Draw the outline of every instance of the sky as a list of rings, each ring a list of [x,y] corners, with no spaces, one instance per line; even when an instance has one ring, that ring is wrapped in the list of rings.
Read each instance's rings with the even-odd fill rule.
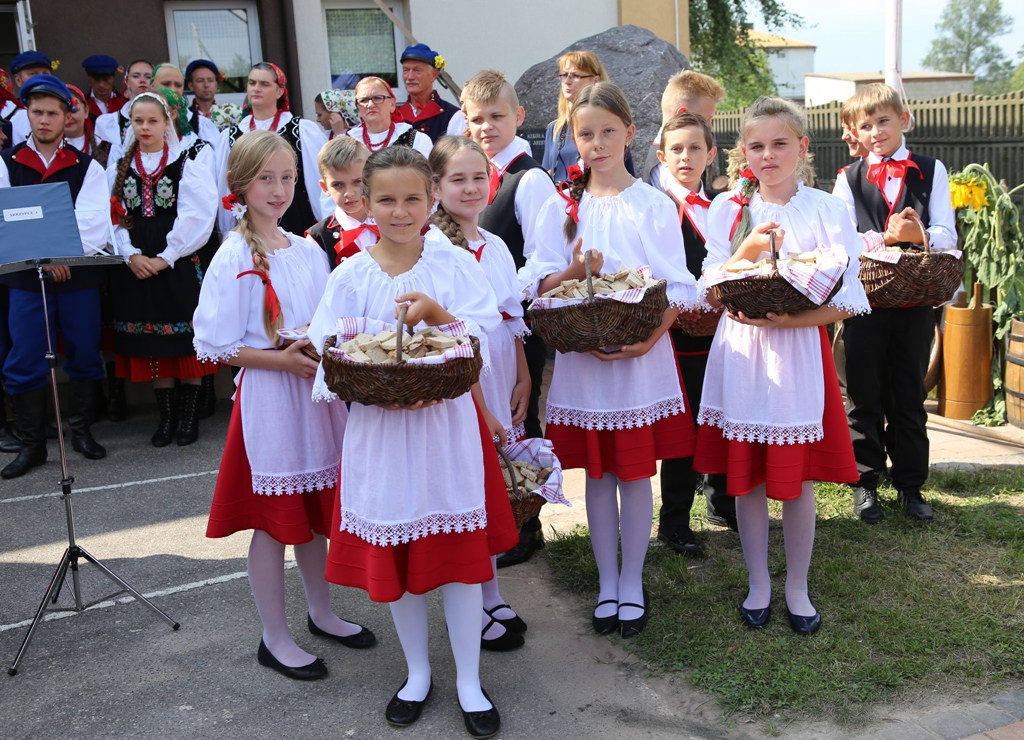
[[[814,66],[816,72],[852,72],[881,71],[884,67],[884,32],[885,0],[846,0],[824,3],[820,0],[782,0],[788,10],[804,18],[805,26],[799,29],[785,28],[774,33],[817,45]],[[944,0],[903,0],[903,41],[902,68],[906,71],[922,69],[921,62],[936,35],[935,24],[944,4]],[[1014,19],[1010,32],[996,40],[1010,58],[1019,63],[1017,53],[1024,44],[1024,0],[1002,0],[1003,12]],[[872,17],[877,33],[851,33],[851,29],[862,26],[864,17]],[[755,18],[755,29],[767,30],[761,18]]]

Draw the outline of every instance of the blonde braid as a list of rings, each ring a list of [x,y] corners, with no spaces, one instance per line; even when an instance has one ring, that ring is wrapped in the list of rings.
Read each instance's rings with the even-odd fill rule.
[[[244,213],[239,220],[234,230],[241,234],[246,243],[250,247],[254,268],[265,273],[270,279],[270,265],[266,255],[266,245],[263,239],[255,232],[249,220]],[[283,327],[283,311],[280,311],[276,321],[272,321],[271,314],[264,309],[264,326],[267,336],[276,347],[282,340],[276,331]]]
[[[118,202],[123,202],[124,197],[123,188],[127,174],[139,144],[137,140],[132,143],[129,149],[119,162],[116,176],[112,191],[112,195],[117,198]],[[134,224],[133,218],[128,214],[118,216],[119,224],[126,229],[132,229]]]
[[[433,217],[433,222],[452,243],[465,249],[469,250],[469,243],[462,231],[461,227],[440,202]]]

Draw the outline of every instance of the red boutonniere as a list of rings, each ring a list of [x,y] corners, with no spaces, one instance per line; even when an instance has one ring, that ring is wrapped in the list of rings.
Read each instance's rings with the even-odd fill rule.
[[[236,220],[240,220],[243,215],[245,214],[247,207],[239,202],[237,195],[233,194],[229,194],[229,195],[222,197],[222,207],[226,210],[230,211],[234,216]]]
[[[570,182],[573,182],[582,177],[583,173],[583,168],[578,165],[572,165],[567,168],[567,175]]]
[[[117,197],[110,197],[111,209],[111,223],[116,226],[119,222],[119,217],[127,215],[127,211]]]

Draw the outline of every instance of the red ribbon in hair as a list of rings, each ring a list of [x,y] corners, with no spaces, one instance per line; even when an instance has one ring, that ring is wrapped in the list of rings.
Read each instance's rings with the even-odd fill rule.
[[[269,274],[263,270],[256,269],[242,272],[237,275],[236,280],[246,275],[255,275],[259,277],[265,287],[265,310],[271,317],[271,323],[276,323],[281,311],[280,302],[271,281]],[[258,266],[256,262],[256,256],[253,257],[254,266]]]
[[[110,197],[111,209],[111,223],[116,226],[119,222],[119,216],[124,216],[128,213],[125,208],[116,196]]]
[[[735,217],[730,230],[730,240],[732,239],[741,220],[743,206],[748,206],[750,201],[749,198],[743,195],[743,188],[742,187],[728,199],[731,201],[737,203],[740,207]],[[753,182],[757,179],[750,167],[740,171],[738,175],[740,179],[744,179]]]
[[[556,186],[556,191],[566,202],[565,213],[573,219],[574,223],[579,223],[579,217],[578,213],[579,205],[579,201],[575,200],[564,191],[570,190],[572,185],[567,181],[563,181]]]

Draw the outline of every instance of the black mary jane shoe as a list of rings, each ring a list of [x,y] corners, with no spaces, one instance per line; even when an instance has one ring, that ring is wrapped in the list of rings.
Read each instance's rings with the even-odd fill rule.
[[[347,647],[355,649],[364,649],[372,647],[377,644],[377,640],[373,632],[362,626],[360,632],[350,636],[342,636],[329,633],[323,630],[316,625],[309,614],[307,614],[307,623],[309,632],[314,635],[331,639]]]
[[[614,604],[618,605],[617,599],[607,599],[598,603],[592,618],[592,624],[594,629],[597,634],[602,635],[610,634],[618,629],[619,623],[617,611],[608,616],[602,617],[595,616],[597,609],[606,604]]]
[[[747,609],[741,604],[739,608],[741,619],[745,626],[752,628],[763,628],[769,623],[771,615],[771,605],[762,609]]]
[[[525,622],[517,615],[511,618],[505,619],[499,618],[494,616],[494,612],[504,608],[513,611],[508,604],[500,604],[489,610],[484,608],[484,612],[494,621],[502,625],[507,631],[520,634],[526,632],[528,628]]]
[[[643,588],[643,605],[626,602],[619,603],[619,611],[624,607],[629,607],[643,609],[642,615],[638,618],[626,620],[619,618],[620,636],[623,638],[631,638],[640,634],[646,625],[650,614],[649,595],[647,589]]]
[[[424,707],[432,694],[433,686],[432,678],[427,694],[422,700],[416,701],[400,699],[398,695],[407,683],[407,679],[389,702],[385,711],[385,718],[388,723],[397,727],[408,727],[418,720]]]
[[[271,668],[283,675],[294,680],[309,681],[318,680],[324,678],[328,675],[328,669],[321,659],[317,658],[308,665],[297,667],[292,667],[284,665],[275,657],[261,640],[257,655],[260,665]]]
[[[521,633],[513,632],[507,628],[500,636],[493,638],[485,638],[484,636],[493,624],[500,624],[500,621],[496,619],[492,616],[490,620],[482,630],[481,643],[481,649],[493,652],[507,652],[519,649],[525,645],[525,640]]]
[[[464,722],[468,733],[479,740],[492,737],[500,731],[500,715],[486,691],[482,691],[483,695],[492,704],[491,708],[481,711],[469,712],[462,710]]]
[[[814,615],[810,617],[800,616],[789,613],[789,618],[790,626],[796,634],[803,635],[809,635],[818,631],[821,626],[821,614],[816,610]]]

